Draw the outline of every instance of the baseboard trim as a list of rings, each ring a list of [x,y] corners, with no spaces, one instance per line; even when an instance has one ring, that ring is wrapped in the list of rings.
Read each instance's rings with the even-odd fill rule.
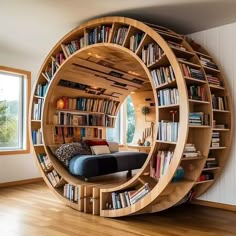
[[[236,212],[236,205],[225,204],[223,203],[212,202],[198,199],[194,199],[194,200],[190,202],[193,204],[205,206],[216,208],[223,209],[223,210],[227,210]]]
[[[9,187],[19,185],[27,184],[32,183],[39,182],[43,181],[43,178],[42,177],[38,177],[38,178],[27,179],[18,181],[14,181],[10,182],[0,183],[0,188],[7,187]]]

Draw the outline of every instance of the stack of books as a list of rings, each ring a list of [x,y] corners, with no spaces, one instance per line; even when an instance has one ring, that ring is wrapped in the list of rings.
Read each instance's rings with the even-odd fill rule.
[[[208,58],[206,58],[202,56],[200,56],[200,60],[202,65],[213,69],[218,69],[217,65],[214,63]]]
[[[178,43],[171,41],[167,41],[168,44],[171,48],[175,48],[179,49],[183,51],[187,51],[187,49],[182,45]]]
[[[201,154],[199,150],[198,152],[194,144],[190,143],[187,143],[185,146],[183,154],[183,158],[187,158],[200,156]]]
[[[221,86],[221,82],[219,78],[216,77],[209,74],[206,75],[206,76],[209,83],[210,84],[218,86]]]
[[[202,112],[190,112],[189,115],[189,124],[192,125],[209,125],[209,114],[205,114]]]
[[[203,168],[209,168],[218,167],[218,163],[217,163],[216,159],[211,157],[211,160],[207,160],[205,164],[205,167]]]
[[[213,132],[212,134],[211,147],[220,147],[220,132]]]
[[[213,128],[224,129],[228,128],[227,127],[227,125],[225,124],[216,124],[216,120],[213,120]]]

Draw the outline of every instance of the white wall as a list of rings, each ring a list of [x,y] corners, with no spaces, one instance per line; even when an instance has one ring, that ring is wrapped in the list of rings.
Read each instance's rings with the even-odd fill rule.
[[[14,155],[0,155],[0,183],[7,182],[15,181],[33,178],[40,177],[40,174],[38,170],[31,150],[30,154]],[[5,66],[27,70],[32,73],[31,78],[31,83],[33,87],[34,81],[42,62],[42,60],[38,58],[32,58],[28,59],[27,55],[25,55],[1,51],[0,56],[0,65]]]
[[[219,64],[223,72],[230,87],[233,99],[234,105],[234,111],[236,104],[236,96],[234,95],[236,91],[236,27],[236,23],[227,25],[195,33],[189,35],[193,40],[197,42],[208,50],[210,54],[214,57]],[[223,172],[212,188],[207,191],[201,198],[201,199],[209,201],[218,202],[228,204],[236,205],[236,165],[235,147],[236,139],[234,138],[233,140],[231,153],[228,160],[227,164],[223,171]]]

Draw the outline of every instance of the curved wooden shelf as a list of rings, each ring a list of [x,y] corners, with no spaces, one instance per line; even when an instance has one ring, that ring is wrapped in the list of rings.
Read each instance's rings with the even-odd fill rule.
[[[43,144],[34,144],[35,157],[44,179],[47,184],[65,204],[77,210],[107,217],[115,217],[161,211],[182,202],[190,192],[195,190],[197,197],[209,188],[222,170],[227,158],[232,138],[233,123],[232,110],[232,103],[228,88],[220,70],[213,69],[214,74],[220,77],[224,87],[218,87],[209,83],[206,77],[210,70],[201,64],[202,57],[213,60],[204,49],[197,53],[186,38],[166,28],[140,22],[132,19],[121,17],[105,17],[87,22],[65,35],[51,50],[41,68],[31,100],[30,125],[31,132],[34,136],[34,143],[42,136]],[[101,137],[95,138],[105,138],[105,129],[113,126],[116,115],[122,102],[132,92],[143,98],[148,95],[154,104],[156,125],[153,136],[153,142],[147,159],[142,168],[137,171],[134,176],[128,179],[120,174],[114,174],[109,179],[102,176],[88,182],[71,175],[53,155],[49,147],[58,140],[58,129],[76,128],[93,129],[101,129]],[[90,125],[58,124],[57,120],[61,113],[80,116],[101,116],[113,125]],[[126,192],[136,188],[145,189],[140,193],[136,192],[129,207],[123,204],[121,209],[111,209],[112,201],[117,193],[121,198]],[[165,103],[170,105],[158,106],[158,94],[162,89],[171,93],[173,88],[178,89],[173,93],[179,105],[172,101]],[[207,101],[188,99],[189,88],[193,89],[203,86]],[[208,119],[204,125],[190,125],[189,120],[189,112],[207,115]],[[194,144],[202,156],[181,158],[188,143]],[[150,163],[156,163],[158,158],[165,158],[167,149],[170,160],[168,166],[163,166],[157,177],[156,166]],[[216,96],[227,97],[225,110],[213,109],[213,100]],[[214,180],[198,182],[199,177],[204,170],[214,172]],[[55,109],[56,100],[67,97],[69,105],[64,109]],[[211,148],[212,137],[215,132],[220,132],[220,147]],[[179,165],[184,171],[184,176],[176,182],[172,182]],[[219,163],[219,168],[204,168],[207,161],[216,159]],[[144,56],[151,47],[156,49],[154,58]],[[213,120],[225,124],[224,128],[213,128]],[[168,125],[168,131],[167,137],[157,140],[159,136]],[[51,164],[50,170],[44,171],[42,167],[48,160]],[[192,76],[184,71],[184,67],[194,71]],[[76,109],[83,102],[83,111]],[[77,192],[72,199],[68,192]],[[195,74],[199,70],[204,79]],[[135,132],[139,132],[144,127],[138,127]],[[218,159],[218,152],[223,156]],[[177,113],[173,118],[171,112]],[[41,120],[32,119],[39,116]],[[159,73],[164,74],[160,78]],[[163,157],[159,157],[160,152]]]

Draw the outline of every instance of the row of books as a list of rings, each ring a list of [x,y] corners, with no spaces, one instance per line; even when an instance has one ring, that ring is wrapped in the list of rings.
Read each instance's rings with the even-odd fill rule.
[[[220,132],[212,132],[211,147],[220,147]]]
[[[43,83],[45,84],[37,84],[35,91],[35,95],[37,96],[44,97],[47,91],[48,85],[48,83]]]
[[[75,39],[66,44],[63,44],[61,45],[64,53],[66,56],[67,57],[68,57],[81,48],[83,48],[85,45],[85,39],[84,37],[80,37],[82,38]],[[60,56],[63,58],[59,58],[60,60],[60,65],[64,60],[62,55]]]
[[[117,44],[122,45],[126,37],[126,35],[128,31],[128,27],[126,26],[118,28],[117,28],[114,35],[113,40],[112,42]]]
[[[137,32],[136,34],[131,36],[130,39],[130,50],[134,52],[136,51],[144,35],[144,33],[142,32]]]
[[[63,125],[82,126],[96,126],[113,127],[116,118],[105,115],[99,114],[75,114],[67,112],[56,112],[58,113],[54,115],[54,122],[53,120],[54,125]]]
[[[168,88],[166,89],[165,89],[158,91],[158,105],[161,106],[169,105],[174,104],[178,104],[179,102],[179,93],[177,88]]]
[[[42,133],[41,128],[37,130],[32,130],[32,134],[31,132],[32,136],[32,140],[34,145],[43,144],[42,139]]]
[[[200,56],[199,58],[202,65],[208,67],[212,68],[213,69],[218,69],[217,65],[213,62],[212,63],[211,59],[203,57],[204,56]]]
[[[224,97],[218,97],[213,94],[212,95],[212,103],[213,109],[221,110],[225,110],[227,109],[226,102],[226,98]]]
[[[63,188],[63,196],[71,201],[76,202],[78,202],[80,198],[80,196],[79,187],[77,186],[75,186],[71,184],[65,184]]]
[[[188,95],[189,99],[204,101],[207,101],[207,98],[205,88],[203,86],[199,86],[191,85],[193,86],[189,86],[188,89]]]
[[[55,56],[55,60],[58,65],[61,65],[65,60],[66,59],[63,51],[58,52]]]
[[[211,157],[211,159],[206,161],[204,168],[211,168],[218,167],[219,166],[217,161],[216,158]]]
[[[215,128],[226,129],[227,127],[227,125],[226,124],[222,124],[216,123],[216,120],[213,120],[213,128]]]
[[[58,173],[57,173],[55,169],[53,169],[53,170],[47,173],[47,176],[49,180],[53,187],[55,187],[60,183],[61,179],[61,178]]]
[[[52,168],[52,164],[47,155],[43,153],[39,153],[37,154],[39,162],[43,170],[43,171],[47,171],[51,169]]]
[[[152,159],[150,166],[150,176],[153,178],[158,179],[165,174],[171,162],[173,156],[173,152],[171,151],[165,151],[159,150],[156,155],[153,156]]]
[[[113,192],[111,196],[112,196],[112,204],[111,208],[116,209],[124,208],[129,206],[135,203],[141,199],[148,193],[150,192],[150,188],[148,183],[145,183],[144,185],[137,190],[134,190],[122,192]]]
[[[32,119],[35,120],[41,120],[42,110],[43,103],[43,99],[41,98],[37,98],[37,101],[34,101],[33,106],[33,110]]]
[[[169,67],[160,67],[159,69],[155,69],[151,71],[151,73],[155,86],[157,87],[163,84],[170,83],[175,80],[175,77],[174,72],[172,66],[167,66]]]
[[[175,206],[188,202],[191,202],[196,195],[198,193],[193,189],[191,189],[185,196],[185,197],[178,202]]]
[[[92,138],[101,139],[103,138],[103,129],[101,128],[89,128],[71,127],[55,127],[54,130],[53,136],[55,145],[56,144],[60,144],[74,142],[79,142],[83,139],[88,138],[94,139]]]
[[[49,62],[44,70],[44,72],[42,73],[45,78],[49,81],[50,81],[56,72],[58,70],[59,66],[56,62],[55,58],[51,58],[51,62]]]
[[[209,180],[213,180],[214,178],[214,173],[210,172],[207,172],[206,171],[202,172],[202,173],[198,179],[198,180],[196,181],[201,182]]]
[[[163,120],[160,123],[159,121],[158,132],[158,140],[165,141],[173,142],[177,142],[178,134],[178,128],[179,124],[178,122],[174,122]]]
[[[206,76],[209,83],[210,84],[218,86],[222,86],[220,79],[216,77],[209,74],[206,75]]]
[[[119,102],[117,101],[104,99],[92,98],[82,97],[76,98],[62,97],[61,99],[63,100],[64,104],[63,109],[79,110],[82,111],[100,112],[108,114],[114,115],[119,104]]]
[[[181,63],[180,64],[182,67],[182,69],[184,76],[194,78],[200,80],[205,80],[205,79],[204,75],[202,71],[198,69],[192,68],[189,66],[185,64]]]
[[[168,40],[167,41],[168,45],[172,48],[176,48],[182,50],[183,51],[187,51],[187,49],[182,45],[178,43]]]
[[[111,30],[111,26],[105,25],[100,25],[95,28],[90,30],[90,31],[85,33],[85,37],[86,45],[89,45],[99,43],[103,43],[108,42]]]
[[[209,114],[205,114],[202,112],[190,112],[189,115],[189,124],[192,125],[198,125],[196,126],[203,125],[209,125],[210,121],[209,120]]]
[[[141,57],[142,61],[147,65],[151,65],[157,61],[161,58],[164,52],[160,46],[158,44],[154,43],[149,43],[151,44],[146,45],[142,48],[142,52]]]

